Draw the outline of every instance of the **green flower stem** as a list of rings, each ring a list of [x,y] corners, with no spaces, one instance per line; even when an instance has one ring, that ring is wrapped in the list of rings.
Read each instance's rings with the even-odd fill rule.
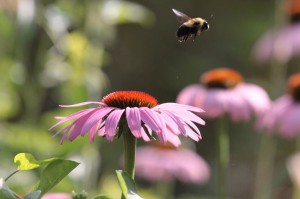
[[[128,130],[123,132],[124,147],[125,159],[124,171],[125,171],[130,175],[132,179],[134,179],[135,165],[135,161],[136,145],[137,141],[136,139],[130,131],[129,128]]]
[[[135,163],[136,147],[137,140],[131,132],[127,126],[123,129],[122,135],[123,134],[124,152],[124,171],[128,173],[133,180],[134,180],[135,167]],[[125,198],[122,193],[122,199],[126,199]]]
[[[256,172],[254,190],[254,199],[269,199],[271,198],[272,190],[272,181],[274,166],[275,157],[276,153],[276,146],[277,144],[276,139],[274,136],[266,135],[262,135],[258,152],[258,158]]]
[[[218,132],[218,173],[219,177],[218,182],[218,195],[219,195],[218,199],[226,199],[227,197],[227,175],[229,160],[229,140],[228,131],[227,133],[228,128],[226,119],[223,117],[219,119]]]
[[[21,170],[17,170],[15,171],[5,178],[4,182],[5,180],[5,182],[9,180],[8,179]]]

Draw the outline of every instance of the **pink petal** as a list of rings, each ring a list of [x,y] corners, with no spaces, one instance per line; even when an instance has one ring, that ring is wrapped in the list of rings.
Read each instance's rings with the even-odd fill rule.
[[[179,147],[181,144],[181,142],[178,136],[173,133],[169,130],[167,130],[165,131],[168,139],[167,141],[171,143],[176,147]]]
[[[105,126],[102,125],[104,125],[103,122],[100,126],[100,127],[103,126],[103,127],[98,130],[98,136],[102,136],[100,137],[105,136]]]
[[[90,129],[89,140],[91,143],[93,141],[96,134],[101,124],[101,120],[98,120],[96,124]]]
[[[94,110],[96,108],[92,108],[88,109],[85,109],[74,113],[66,117],[65,117],[62,119],[57,123],[53,126],[48,129],[51,130],[56,127],[63,123],[68,121],[69,120],[76,119],[82,116],[83,115],[87,114]]]
[[[296,104],[297,105],[292,105],[285,110],[285,114],[284,112],[281,116],[280,126],[281,124],[280,130],[282,134],[283,135],[288,138],[292,138],[296,136],[297,133],[300,133],[300,118],[299,120],[300,112],[300,105]]]
[[[115,135],[117,126],[122,115],[125,110],[126,109],[123,109],[119,110],[114,110],[114,111],[110,113],[105,122],[105,130],[104,134],[106,135],[108,141],[113,141],[113,139]]]
[[[150,140],[149,136],[147,135],[143,128],[141,128],[141,131],[142,137],[144,141],[149,142]]]
[[[179,108],[185,110],[195,112],[201,113],[199,112],[206,112],[200,108],[196,107],[183,104],[175,103],[164,103],[162,104],[161,104],[153,108],[153,109],[157,110],[158,109],[163,109],[174,110]]]
[[[215,118],[221,116],[225,113],[225,109],[224,100],[228,94],[227,90],[219,89],[210,89],[206,91],[206,96],[201,103],[201,107],[206,111],[204,115],[210,118]],[[200,102],[199,103],[200,105]]]
[[[205,125],[205,121],[203,120],[199,117],[191,112],[188,111],[184,109],[181,109],[177,108],[172,110],[173,114],[180,118],[184,121],[186,122],[188,121],[192,121],[202,125]]]
[[[66,129],[64,134],[60,142],[61,145],[67,137],[69,133],[69,132],[71,129],[73,125],[74,124],[70,125],[69,125]]]
[[[91,101],[89,102],[84,102],[71,105],[58,105],[61,107],[69,108],[73,107],[77,107],[82,106],[93,104],[99,105],[106,106],[104,103],[100,102],[95,102]]]
[[[132,133],[135,137],[140,138],[142,136],[141,131],[142,127],[141,126],[141,118],[139,109],[136,107],[131,108],[127,107],[126,110],[126,118],[128,126],[130,129]]]
[[[200,98],[203,96],[205,96],[205,89],[203,89],[203,87],[198,84],[194,84],[189,86],[188,86],[183,89],[178,95],[176,101],[177,103],[190,105],[192,106],[203,107],[197,103],[200,101],[202,101],[204,100]]]
[[[173,130],[172,131],[176,134],[182,133],[184,136],[186,133],[186,131],[184,127],[184,122],[174,115],[172,112],[164,110],[163,112],[162,110],[162,114],[167,122],[166,123],[169,128]],[[175,128],[176,126],[177,128],[177,129]]]
[[[161,130],[162,131],[158,132],[157,133],[160,139],[163,143],[166,143],[168,139],[167,137],[166,130],[166,125],[165,121],[161,115],[162,114],[159,114],[153,111],[156,115],[160,124]],[[151,108],[150,110],[152,111]]]
[[[108,107],[99,107],[101,108],[97,108],[97,109],[94,113],[93,112],[90,116],[85,122],[83,126],[80,134],[83,135],[90,130],[92,126],[100,120],[102,120],[104,116],[105,116],[110,112],[113,110],[114,110],[114,108]]]
[[[243,84],[238,85],[236,89],[243,95],[253,110],[257,115],[261,114],[270,108],[271,102],[267,92],[260,87],[256,85],[243,83]]]
[[[156,132],[160,132],[161,130],[160,125],[159,127],[159,122],[156,116],[149,108],[143,107],[141,109],[140,107],[140,112],[141,118],[144,123],[150,127],[150,129]]]

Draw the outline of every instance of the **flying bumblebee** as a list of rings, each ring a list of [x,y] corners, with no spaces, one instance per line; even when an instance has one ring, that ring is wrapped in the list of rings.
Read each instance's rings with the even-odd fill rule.
[[[186,42],[189,38],[193,38],[194,41],[196,37],[196,36],[202,34],[200,33],[209,29],[209,25],[207,21],[205,19],[199,18],[192,18],[181,12],[175,9],[172,9],[172,10],[175,14],[176,15],[179,22],[183,24],[177,29],[176,35],[178,39],[179,42]]]

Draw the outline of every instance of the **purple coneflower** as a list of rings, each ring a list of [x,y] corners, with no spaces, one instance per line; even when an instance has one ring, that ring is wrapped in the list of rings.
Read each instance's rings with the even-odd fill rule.
[[[288,138],[292,138],[296,136],[296,135],[300,133],[300,122],[299,118],[300,114],[300,73],[296,73],[289,78],[288,83],[288,92],[276,100],[268,111],[262,116],[258,122],[258,128],[266,129],[268,133],[274,132],[277,130],[283,137]]]
[[[175,148],[174,146],[168,145],[155,144],[149,146],[139,147],[137,148],[136,165],[136,175],[146,180],[154,182],[173,180],[176,179],[184,183],[204,183],[208,181],[210,176],[210,169],[208,163],[201,157],[196,153],[191,150],[182,148]]]
[[[64,132],[61,142],[63,142],[67,138],[72,141],[81,135],[82,136],[89,134],[89,140],[93,141],[96,134],[106,137],[108,141],[112,141],[116,137],[120,137],[124,128],[128,128],[134,137],[141,138],[145,141],[150,141],[153,136],[153,131],[162,143],[171,142],[174,146],[179,146],[181,142],[178,137],[179,133],[196,141],[202,138],[200,132],[194,123],[203,125],[206,123],[194,114],[192,112],[200,113],[204,111],[200,108],[174,103],[170,103],[158,104],[157,100],[150,95],[143,92],[131,91],[117,91],[119,92],[114,92],[104,97],[101,102],[85,102],[73,105],[63,106],[61,107],[75,107],[93,104],[98,105],[98,107],[85,109],[65,117],[57,117],[60,121],[50,128],[50,130],[61,124],[72,120],[73,122],[57,132],[55,135]]]
[[[177,102],[180,103],[203,108],[206,112],[200,114],[210,119],[219,118],[219,124],[215,126],[218,128],[218,167],[219,175],[218,179],[219,199],[225,199],[227,195],[226,179],[229,161],[229,140],[227,126],[223,116],[227,113],[232,121],[249,120],[252,114],[260,115],[268,109],[270,105],[270,100],[266,92],[260,87],[254,84],[244,83],[243,78],[237,71],[227,68],[217,68],[209,71],[203,74],[200,79],[200,84],[194,84],[186,87],[180,92],[177,98]]]
[[[254,48],[254,55],[259,62],[264,63],[274,58],[276,60],[282,63],[285,63],[290,60],[293,56],[300,55],[300,36],[299,38],[300,32],[300,4],[299,0],[291,0],[286,2],[286,10],[287,18],[290,23],[288,23],[280,27],[275,30],[268,31],[259,39]]]
[[[217,68],[209,71],[203,74],[200,79],[200,84],[194,84],[186,87],[180,92],[177,98],[177,102],[180,103],[203,108],[206,112],[200,114],[209,118],[215,118],[220,117],[227,113],[233,121],[248,120],[253,113],[258,115],[267,110],[270,104],[270,100],[267,93],[260,87],[254,84],[246,83],[243,82],[243,78],[237,71],[227,68]]]

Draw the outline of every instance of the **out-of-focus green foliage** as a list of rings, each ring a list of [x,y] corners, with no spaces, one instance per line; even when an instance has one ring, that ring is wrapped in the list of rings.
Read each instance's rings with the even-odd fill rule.
[[[100,100],[110,81],[102,69],[111,62],[111,56],[109,50],[114,45],[118,25],[130,23],[148,27],[153,23],[155,18],[153,12],[144,6],[133,2],[104,0],[100,1],[72,1],[50,0],[45,1],[23,0],[13,1],[0,1],[0,40],[1,44],[0,55],[0,155],[1,162],[0,176],[5,176],[12,172],[12,158],[18,153],[22,152],[31,153],[39,157],[45,157],[54,156],[79,158],[84,163],[77,168],[75,173],[52,190],[71,191],[70,186],[98,193],[97,186],[101,173],[99,148],[100,142],[96,140],[94,144],[89,144],[87,137],[77,139],[73,142],[67,142],[60,146],[58,135],[55,139],[48,130],[55,122],[54,116],[64,116],[75,110],[60,110],[58,104],[70,104],[83,101]],[[19,180],[17,176],[8,183],[23,193],[30,183],[26,180]],[[27,175],[26,179],[33,182],[37,175],[37,172],[29,171],[21,175]],[[133,17],[133,12],[140,15],[137,19]],[[40,163],[31,159],[31,167],[35,161],[39,167]],[[109,10],[116,8],[113,13]],[[118,157],[122,154],[114,154]]]
[[[49,157],[66,157],[82,163],[68,176],[50,191],[67,192],[85,190],[92,196],[103,193],[114,198],[120,197],[121,193],[113,171],[122,167],[119,159],[122,154],[121,144],[116,140],[113,144],[99,138],[90,144],[87,137],[78,138],[72,142],[66,141],[61,146],[60,135],[52,138],[53,132],[47,131],[55,122],[54,116],[65,116],[79,109],[59,109],[58,104],[70,104],[85,101],[98,101],[110,91],[123,90],[138,90],[148,92],[157,98],[159,102],[175,101],[177,93],[188,84],[197,83],[201,74],[209,69],[219,67],[231,67],[241,72],[247,80],[268,88],[269,66],[258,66],[253,60],[252,49],[259,36],[274,26],[274,12],[279,1],[262,0],[243,1],[231,0],[225,1],[214,0],[208,1],[160,1],[82,0],[0,0],[0,148],[0,176],[6,176],[16,169],[12,160],[15,155],[22,152],[34,154],[39,160]],[[230,175],[230,193],[234,198],[252,199],[253,191],[253,171],[256,167],[256,158],[259,151],[257,146],[260,140],[261,134],[255,133],[252,122],[230,125],[231,156]],[[139,193],[142,197],[152,199],[172,198],[174,194],[176,198],[212,198],[216,193],[216,148],[213,121],[207,121],[205,128],[201,129],[203,140],[196,145],[197,150],[210,164],[212,171],[212,177],[209,183],[204,185],[185,185],[178,182],[152,184],[137,179]],[[175,36],[176,29],[180,26],[171,10],[173,7],[193,17],[202,17],[206,19],[213,13],[214,19],[210,21],[210,30],[202,34],[193,42],[179,44]],[[279,194],[290,191],[290,183],[285,171],[285,157],[294,150],[294,145],[287,141],[279,139],[280,150],[276,160],[275,173],[280,174],[275,180],[276,189],[273,194],[274,198],[286,199]],[[34,171],[26,171],[11,179],[7,184],[19,193],[25,195],[31,184],[37,181],[39,174]]]

